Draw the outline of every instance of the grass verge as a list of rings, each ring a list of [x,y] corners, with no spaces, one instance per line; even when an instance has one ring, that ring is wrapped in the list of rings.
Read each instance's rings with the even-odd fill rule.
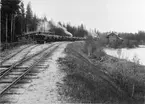
[[[93,57],[88,58],[84,51],[84,42],[74,42],[76,43],[69,44],[66,49],[65,51],[67,54],[67,56],[58,60],[61,65],[63,65],[62,71],[66,73],[66,77],[64,77],[64,84],[62,85],[62,89],[65,96],[68,96],[73,99],[75,98],[75,100],[73,100],[73,103],[85,103],[91,103],[112,104],[144,104],[145,88],[145,69],[144,67],[134,63],[128,62],[126,60],[122,60],[106,55],[106,54],[102,56],[101,60],[99,60]],[[74,52],[77,52],[81,54],[81,55],[80,55]]]

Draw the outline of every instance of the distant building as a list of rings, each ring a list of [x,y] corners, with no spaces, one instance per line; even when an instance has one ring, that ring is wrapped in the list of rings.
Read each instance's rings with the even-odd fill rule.
[[[113,32],[112,32],[110,33],[106,36],[106,37],[108,41],[108,44],[113,47],[117,44],[122,42],[124,40],[120,37],[119,37],[117,33]]]

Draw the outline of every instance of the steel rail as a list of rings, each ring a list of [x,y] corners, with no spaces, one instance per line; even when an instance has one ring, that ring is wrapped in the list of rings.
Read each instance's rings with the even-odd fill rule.
[[[0,77],[0,79],[1,79],[6,75],[14,68],[19,65],[25,62],[38,55],[50,48],[56,44],[52,44],[52,45],[47,47],[35,54],[22,59],[22,60],[19,61],[13,64],[7,69],[6,70]]]
[[[10,56],[7,57],[3,59],[0,63],[1,66],[4,62],[5,62],[13,57],[24,50],[25,49],[29,48],[31,46],[27,46],[25,47],[22,49],[21,49],[15,53]]]
[[[38,46],[39,45],[34,45],[36,46],[31,47],[28,51],[21,59],[21,60],[18,60],[21,61],[22,60],[28,55],[31,50]],[[6,70],[1,70],[0,72],[0,76],[2,72],[3,73],[7,70],[9,69],[4,69]],[[6,67],[11,67],[13,65],[9,65]],[[8,59],[8,60],[12,58],[13,57],[15,56],[13,56]],[[2,65],[2,63],[0,67],[4,67]],[[29,47],[28,45],[27,49]],[[16,53],[19,54],[19,52]],[[6,59],[5,61],[7,61]],[[25,49],[26,49],[26,48],[25,47]],[[23,50],[23,49],[22,48],[22,50]],[[17,62],[18,62],[19,61],[17,61]],[[3,63],[4,63],[4,62],[3,61]]]
[[[43,60],[49,56],[58,48],[60,44],[56,46],[51,50],[51,51],[47,53],[48,52],[44,52],[43,56],[32,64],[30,67],[26,68],[26,71],[23,73],[18,77],[9,85],[0,92],[0,99],[3,95],[3,94],[7,91],[15,84],[20,80],[28,73],[35,67],[37,66],[35,65],[37,65]]]
[[[26,57],[32,49],[33,49],[39,45],[34,45],[36,46],[31,47],[28,51],[21,59],[22,60],[17,61],[16,63],[19,63],[17,62],[21,61],[26,58]],[[9,68],[4,70],[0,71],[0,74],[6,72],[11,66],[12,68],[13,64],[8,66]],[[2,64],[0,67],[3,67]],[[12,58],[12,57],[11,56],[11,58]],[[6,59],[6,61],[7,61],[7,60]],[[15,64],[15,63],[14,63],[14,64]]]

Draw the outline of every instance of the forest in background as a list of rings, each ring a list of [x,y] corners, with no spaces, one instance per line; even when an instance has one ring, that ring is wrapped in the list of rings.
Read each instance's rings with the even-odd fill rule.
[[[25,10],[24,5],[24,4],[22,0],[1,0],[1,6],[2,4],[1,13],[1,41],[2,43],[6,43],[17,42],[18,40],[18,38],[17,37],[22,35],[23,33],[31,31],[36,31],[40,21],[42,22],[45,21],[49,22],[46,17],[40,18],[37,17],[35,13],[33,13],[30,1],[27,5]],[[74,26],[69,23],[58,22],[57,24],[58,24],[64,28],[69,32],[75,37],[84,37],[88,35],[88,34],[93,35],[91,34],[98,36],[96,35],[100,35],[107,34],[102,32],[96,31],[96,29],[92,32],[86,29],[84,25],[82,24],[78,26]],[[136,40],[138,43],[145,42],[145,31],[140,31],[137,33],[118,33],[120,37],[124,38],[125,39],[132,40]],[[56,27],[51,30],[57,35],[59,35],[63,36],[64,33],[63,32],[61,28]]]
[[[2,7],[1,10],[1,41],[2,43],[6,43],[17,42],[18,40],[18,38],[16,38],[26,32],[32,31],[36,31],[39,24],[39,22],[47,21],[48,22],[46,17],[40,18],[37,17],[35,13],[33,13],[30,1],[27,5],[26,10],[25,10],[23,1],[21,0],[1,0]],[[63,24],[64,28],[65,28],[73,34],[73,36],[83,37],[85,33],[86,34],[87,34],[87,30],[85,29],[83,25],[76,27],[78,26],[71,26],[70,24],[64,25],[66,24]],[[54,28],[53,30],[57,35],[61,35],[63,34],[61,29],[59,28]],[[63,25],[59,22],[58,24],[59,24]]]
[[[1,0],[2,7],[1,10],[1,40],[3,43],[8,42],[14,42],[18,41],[17,38],[18,36],[23,34],[24,32],[29,31],[35,31],[37,27],[37,24],[40,19],[34,14],[31,8],[31,3],[29,2],[25,11],[24,4],[21,0]]]

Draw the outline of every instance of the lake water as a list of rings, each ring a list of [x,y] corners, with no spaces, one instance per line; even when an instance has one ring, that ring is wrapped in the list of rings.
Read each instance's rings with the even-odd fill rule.
[[[107,54],[109,55],[123,59],[126,59],[130,61],[135,62],[140,61],[138,62],[142,65],[145,65],[145,46],[140,46],[139,48],[127,49],[128,48],[116,49],[112,49],[108,48],[104,49]]]

